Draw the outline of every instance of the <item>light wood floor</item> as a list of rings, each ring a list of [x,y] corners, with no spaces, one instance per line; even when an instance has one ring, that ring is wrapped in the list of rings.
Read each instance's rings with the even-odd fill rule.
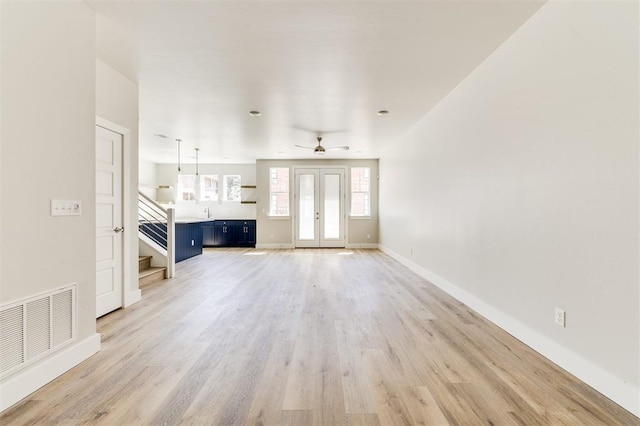
[[[52,424],[161,425],[165,424],[356,425],[483,425],[639,425],[639,420],[379,251],[357,251],[345,256],[343,250],[278,250],[259,255],[257,250],[212,250],[177,265],[177,278],[143,287],[143,300],[132,307],[109,314],[98,321],[98,331],[104,335],[100,352],[1,415],[0,424]]]

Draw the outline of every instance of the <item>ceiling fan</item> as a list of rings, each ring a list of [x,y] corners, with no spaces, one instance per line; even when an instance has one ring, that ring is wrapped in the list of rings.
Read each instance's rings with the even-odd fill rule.
[[[349,146],[344,146],[328,147],[326,148],[321,145],[322,139],[321,135],[317,137],[318,145],[314,147],[298,145],[294,145],[300,148],[311,149],[313,150],[315,154],[319,155],[323,155],[326,151],[341,150],[349,150]]]

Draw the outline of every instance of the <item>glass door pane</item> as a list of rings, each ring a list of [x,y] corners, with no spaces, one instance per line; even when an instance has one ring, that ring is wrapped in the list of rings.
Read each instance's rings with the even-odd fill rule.
[[[324,227],[324,239],[340,239],[340,176],[336,174],[325,174],[323,183],[324,197],[323,201],[324,207],[323,211]]]
[[[299,174],[299,209],[298,224],[299,222],[298,237],[301,240],[315,240],[315,215],[316,211],[315,200],[315,178],[314,174]]]

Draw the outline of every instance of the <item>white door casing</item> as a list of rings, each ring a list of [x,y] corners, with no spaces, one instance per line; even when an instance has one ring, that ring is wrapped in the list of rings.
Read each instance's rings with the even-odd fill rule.
[[[345,193],[345,168],[301,168],[295,170],[295,192],[294,196],[295,202],[295,247],[345,247],[345,220],[344,215]]]
[[[96,318],[123,306],[123,244],[122,177],[122,135],[96,125]]]

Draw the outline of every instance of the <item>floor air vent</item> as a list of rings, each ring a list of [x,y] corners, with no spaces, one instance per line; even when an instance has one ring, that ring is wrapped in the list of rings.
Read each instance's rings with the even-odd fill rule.
[[[67,344],[75,339],[75,330],[76,288],[75,284],[67,287],[16,302],[0,307],[0,379],[45,356],[49,353]]]

